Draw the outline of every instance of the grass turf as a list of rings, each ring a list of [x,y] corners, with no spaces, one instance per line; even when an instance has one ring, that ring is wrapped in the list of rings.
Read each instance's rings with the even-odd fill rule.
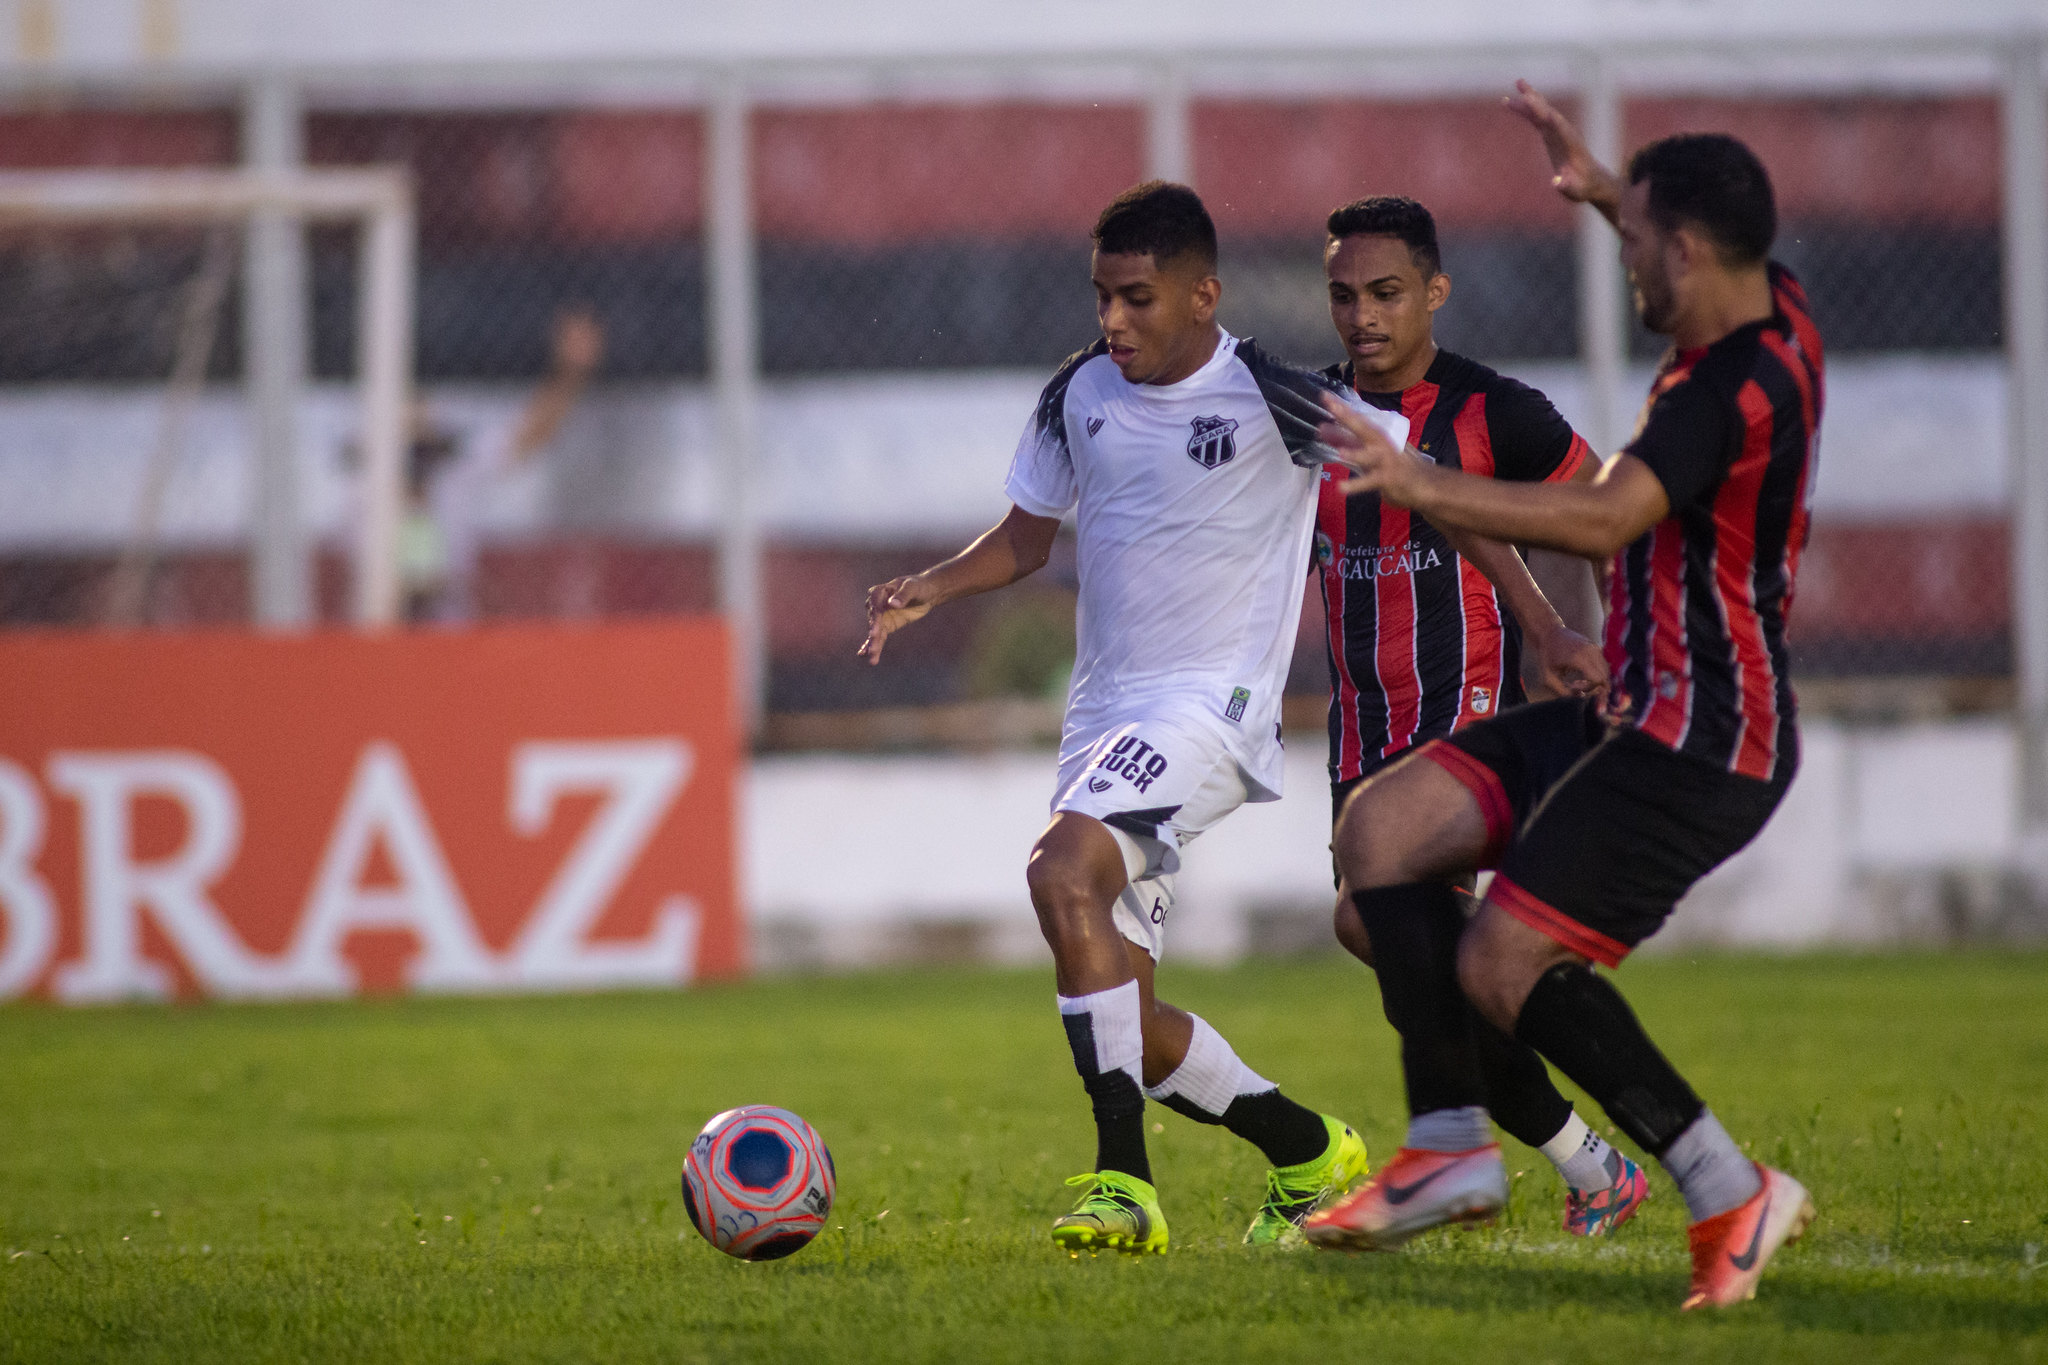
[[[1676,1315],[1686,1276],[1682,1204],[1660,1175],[1646,1213],[1607,1244],[1571,1244],[1555,1227],[1562,1189],[1539,1155],[1509,1143],[1514,1200],[1495,1230],[1431,1235],[1394,1257],[1248,1253],[1236,1240],[1261,1190],[1262,1161],[1237,1140],[1154,1107],[1153,1157],[1174,1236],[1168,1257],[1068,1260],[1045,1237],[1093,1143],[1044,973],[954,971],[773,982],[671,995],[66,1011],[18,1004],[0,1016],[0,1360],[818,1360],[1287,1359],[1314,1352],[1385,1360],[2048,1361],[2048,957],[1970,955],[1641,961],[1619,977],[1649,1025],[1737,1135],[1812,1187],[1822,1220],[1771,1268],[1757,1302],[1719,1316]],[[1350,1118],[1382,1160],[1398,1142],[1402,1116],[1392,1037],[1356,965],[1320,960],[1207,972],[1169,965],[1161,988],[1218,1023],[1247,1059],[1302,1099]],[[791,1260],[752,1267],[720,1256],[684,1227],[676,1174],[689,1137],[713,1111],[742,1102],[783,1103],[810,1116],[834,1147],[842,1188],[831,1231]]]

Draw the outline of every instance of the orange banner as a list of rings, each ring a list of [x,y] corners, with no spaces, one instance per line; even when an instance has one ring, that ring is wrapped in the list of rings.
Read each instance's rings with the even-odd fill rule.
[[[737,759],[724,626],[713,620],[639,625],[553,626],[273,637],[224,632],[0,636],[0,998],[32,993],[75,1002],[174,996],[279,997],[395,991],[569,990],[671,984],[742,971],[745,947],[735,891],[734,817]]]

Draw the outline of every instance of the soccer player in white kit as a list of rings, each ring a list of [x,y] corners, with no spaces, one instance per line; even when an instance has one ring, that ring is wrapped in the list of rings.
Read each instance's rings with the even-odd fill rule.
[[[1245,1239],[1257,1245],[1297,1239],[1301,1220],[1366,1174],[1366,1149],[1348,1125],[1298,1104],[1244,1064],[1210,1024],[1157,998],[1152,991],[1182,847],[1246,801],[1276,800],[1282,792],[1281,702],[1306,578],[1319,469],[1330,453],[1318,440],[1323,394],[1338,393],[1402,443],[1407,419],[1366,406],[1327,380],[1279,362],[1218,326],[1215,228],[1196,194],[1184,186],[1148,181],[1116,198],[1097,221],[1092,271],[1103,338],[1065,363],[1046,387],[1015,454],[1006,490],[1014,505],[1003,521],[950,561],[870,590],[864,656],[876,662],[889,635],[947,600],[1004,586],[1042,568],[1066,511],[1078,517],[1078,652],[1066,712],[1052,820],[1031,852],[1026,881],[1055,962],[1059,1012],[1097,1122],[1098,1157],[1075,1210],[1054,1223],[1053,1240],[1069,1250],[1165,1251],[1168,1233],[1146,1157],[1142,1110],[1147,1095],[1198,1121],[1222,1125],[1259,1146],[1272,1164],[1266,1198]]]

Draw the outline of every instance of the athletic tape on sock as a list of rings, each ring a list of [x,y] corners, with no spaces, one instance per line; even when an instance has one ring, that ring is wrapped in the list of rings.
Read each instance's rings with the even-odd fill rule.
[[[1574,1110],[1556,1134],[1540,1146],[1542,1153],[1555,1165],[1560,1164],[1578,1150],[1591,1130],[1589,1125]]]
[[[1583,1194],[1594,1193],[1612,1186],[1617,1167],[1612,1161],[1613,1148],[1573,1110],[1560,1132],[1539,1148],[1571,1187]]]

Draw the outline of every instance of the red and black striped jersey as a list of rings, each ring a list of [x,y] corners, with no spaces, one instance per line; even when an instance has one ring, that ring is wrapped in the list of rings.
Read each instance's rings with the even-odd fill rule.
[[[1320,485],[1315,557],[1324,597],[1332,696],[1329,718],[1331,780],[1336,784],[1370,774],[1405,749],[1521,701],[1518,629],[1504,617],[1492,585],[1478,568],[1461,560],[1434,525],[1370,492],[1347,496],[1337,490],[1350,471],[1327,465]],[[1412,443],[1442,466],[1517,481],[1569,480],[1592,452],[1541,392],[1468,359],[1440,349],[1422,381],[1400,393],[1360,392],[1363,400],[1408,416]],[[1349,362],[1323,373],[1356,390],[1355,375]]]
[[[1770,268],[1775,313],[1703,348],[1674,350],[1664,358],[1628,453],[1644,462],[1663,484],[1672,512],[1616,556],[1605,644],[1619,711],[1651,738],[1739,774],[1763,780],[1788,778],[1797,761],[1796,706],[1788,669],[1786,623],[1809,519],[1808,504],[1824,390],[1824,351],[1799,283],[1775,263]]]

